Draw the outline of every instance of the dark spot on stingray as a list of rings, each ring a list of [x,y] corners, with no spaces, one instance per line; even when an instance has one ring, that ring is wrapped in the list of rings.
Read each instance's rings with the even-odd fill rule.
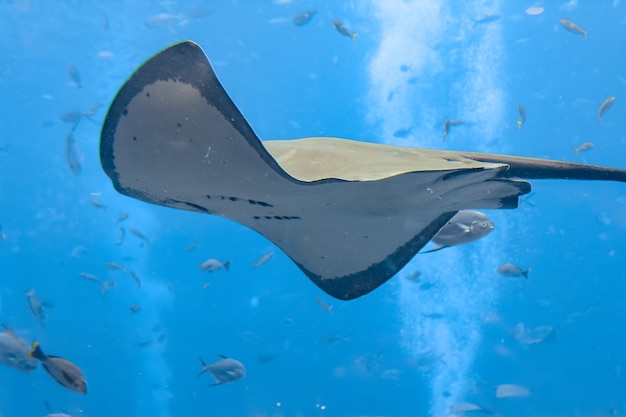
[[[124,108],[126,109],[123,109],[122,114],[123,116],[127,116],[128,114],[128,109]]]
[[[283,218],[284,217],[278,216],[274,216],[274,219],[282,220]]]
[[[132,139],[134,140],[132,141],[137,141],[137,137],[135,136],[134,135]]]
[[[238,198],[236,197],[228,197],[229,200],[234,202],[238,201]]]
[[[146,97],[150,97],[150,93],[148,91],[146,94]]]
[[[181,128],[182,126],[182,124],[181,123],[177,123],[177,127]]]
[[[257,219],[261,219],[261,217],[259,216],[253,216],[253,218],[259,220]]]
[[[268,220],[273,218],[270,216],[265,216],[265,219],[269,219]]]

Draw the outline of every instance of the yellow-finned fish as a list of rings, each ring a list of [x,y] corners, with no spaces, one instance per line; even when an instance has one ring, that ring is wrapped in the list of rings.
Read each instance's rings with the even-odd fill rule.
[[[44,368],[52,378],[67,389],[83,394],[87,394],[86,383],[81,371],[75,364],[66,359],[57,356],[47,355],[41,350],[38,342],[32,342],[32,349],[28,354],[32,357],[39,360]]]
[[[334,19],[333,21],[333,25],[336,30],[342,35],[350,37],[353,42],[357,41],[356,40],[355,38],[357,34],[357,32],[349,32],[345,27],[342,22],[338,19]]]

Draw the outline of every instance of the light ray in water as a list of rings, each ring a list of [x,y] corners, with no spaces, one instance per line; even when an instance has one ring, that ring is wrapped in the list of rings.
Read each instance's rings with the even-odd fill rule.
[[[487,11],[478,0],[453,8],[446,1],[390,1],[372,3],[381,29],[379,49],[369,66],[371,87],[369,111],[371,122],[382,128],[381,136],[391,143],[412,146],[441,147],[440,127],[445,117],[459,117],[470,122],[461,140],[470,140],[472,149],[491,150],[506,124],[502,111],[505,95],[499,60],[503,53],[500,22],[490,23],[475,31],[472,27],[472,17],[499,13],[499,3],[491,4]],[[398,306],[403,324],[402,342],[413,363],[418,363],[428,382],[432,397],[430,415],[445,415],[454,403],[466,401],[474,359],[481,343],[483,318],[497,303],[498,291],[491,273],[504,253],[493,240],[505,238],[507,225],[496,224],[496,233],[488,239],[472,243],[471,247],[461,247],[419,256],[412,261],[426,280],[440,283],[426,292],[408,280],[397,280],[400,295]],[[411,133],[405,139],[392,136],[399,126],[412,126]],[[437,320],[425,320],[423,313],[440,310],[445,305],[443,317]],[[451,54],[444,53],[450,43],[459,42],[463,45]],[[411,71],[399,71],[403,65]],[[449,114],[437,114],[446,109]],[[393,91],[393,100],[387,99]],[[412,263],[405,270],[411,271]]]

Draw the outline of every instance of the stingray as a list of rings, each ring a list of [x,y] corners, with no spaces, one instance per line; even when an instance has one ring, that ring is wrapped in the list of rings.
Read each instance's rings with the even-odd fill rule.
[[[101,132],[100,155],[103,168],[118,192],[153,204],[221,216],[251,228],[275,244],[321,289],[335,298],[349,300],[367,294],[388,280],[412,259],[459,210],[517,208],[519,196],[530,192],[531,186],[525,179],[564,179],[626,181],[626,170],[549,160],[493,154],[411,148],[325,137],[261,141],[220,84],[205,54],[196,43],[185,41],[173,45],[158,53],[139,67],[123,85],[111,104]]]

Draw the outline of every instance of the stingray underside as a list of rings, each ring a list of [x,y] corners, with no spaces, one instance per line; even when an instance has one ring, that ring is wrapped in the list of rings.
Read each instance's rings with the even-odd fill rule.
[[[120,193],[154,204],[222,216],[252,228],[281,248],[313,282],[329,294],[340,299],[352,299],[368,293],[396,274],[437,232],[458,210],[474,208],[512,208],[517,206],[518,196],[531,191],[528,182],[507,178],[510,166],[501,162],[484,162],[447,152],[416,150],[328,138],[261,142],[221,86],[202,50],[194,42],[182,42],[166,49],[143,64],[122,87],[111,105],[102,130],[100,150],[102,166]]]

